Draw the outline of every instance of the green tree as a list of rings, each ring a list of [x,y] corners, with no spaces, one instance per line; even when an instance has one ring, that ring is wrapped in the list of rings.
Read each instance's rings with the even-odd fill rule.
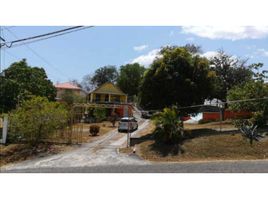
[[[56,89],[53,84],[48,78],[44,69],[36,67],[32,67],[28,65],[25,59],[21,60],[21,61],[13,63],[10,67],[3,71],[4,75],[0,77],[1,92],[0,93],[0,112],[6,112],[16,108],[16,105],[27,99],[31,98],[31,96],[41,96],[46,97],[50,100],[54,100],[56,96]]]
[[[157,59],[153,62],[148,70],[146,70],[141,86],[140,96],[141,106],[147,109],[160,109],[174,105],[181,106],[186,106],[203,103],[206,98],[210,97],[211,91],[213,87],[213,81],[214,73],[209,70],[209,61],[205,58],[199,56],[188,51],[187,48],[174,46],[175,47],[166,47],[162,49]]]
[[[61,97],[61,98],[68,106],[72,106],[75,103],[85,103],[86,101],[86,97],[83,97],[77,94],[70,90],[65,90]]]
[[[239,85],[234,87],[230,90],[228,92],[228,101],[232,101],[239,100],[238,102],[231,102],[229,105],[229,109],[236,111],[248,111],[253,113],[253,117],[249,120],[254,124],[256,124],[260,126],[264,124],[266,119],[268,116],[268,85],[266,84],[262,81],[256,81],[252,80],[252,81],[247,82],[242,85]],[[242,100],[247,100],[250,99],[255,99],[257,100],[248,101],[244,101]]]
[[[162,112],[158,114],[153,117],[153,120],[156,126],[156,128],[154,132],[154,136],[155,140],[158,143],[171,144],[178,144],[183,138],[183,131],[182,124],[179,120],[178,113],[177,115],[176,109],[165,108]]]
[[[215,85],[214,92],[214,97],[220,99],[224,101],[226,101],[227,93],[232,87],[242,84],[252,79],[253,77],[253,72],[251,66],[247,65],[247,60],[245,60],[239,59],[231,55],[229,55],[222,50],[219,50],[216,56],[213,57],[210,61],[212,68],[213,71],[215,71],[216,77],[214,85]]]
[[[143,77],[144,71],[145,73],[145,68],[137,63],[133,63],[135,64],[130,64],[124,65],[120,67],[120,71],[119,76],[117,80],[117,84],[121,90],[130,96],[138,95],[139,90],[140,86]]]
[[[107,82],[116,82],[117,78],[118,78],[118,74],[117,70],[115,66],[112,66],[108,65],[110,66],[105,66],[98,69],[95,72],[91,79],[91,83],[94,85],[99,86]]]
[[[27,140],[30,144],[34,146],[38,144],[43,138],[47,138],[52,135],[57,129],[61,129],[66,125],[68,113],[66,109],[60,103],[56,102],[49,102],[48,98],[42,97],[33,97],[32,99],[24,101],[21,106],[11,112],[10,119],[10,135],[16,135],[22,138]]]

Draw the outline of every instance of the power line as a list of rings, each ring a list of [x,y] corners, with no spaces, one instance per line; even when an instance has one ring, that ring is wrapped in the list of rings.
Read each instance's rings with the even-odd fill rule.
[[[235,103],[244,102],[254,101],[263,100],[268,100],[268,97],[265,97],[261,98],[255,98],[249,99],[239,100],[235,100],[223,102],[219,102],[218,104],[222,104],[222,105]],[[195,108],[205,106],[209,106],[211,105],[200,104],[198,105],[189,106],[181,107],[177,108],[180,109]]]
[[[246,102],[252,101],[265,100],[267,99],[268,101],[268,97],[265,97],[261,98],[255,98],[242,100],[238,100],[228,101],[224,103],[230,104],[231,103]]]
[[[15,58],[15,59],[19,60],[21,58],[19,58],[13,54],[9,52],[5,49],[5,53],[6,53],[11,57]]]
[[[95,26],[75,26],[77,27],[72,27],[56,31],[44,34],[39,35],[26,38],[14,40],[15,41],[5,42],[4,45],[8,48],[10,48],[22,45],[24,45],[19,42],[24,42],[24,44],[26,44],[35,42],[48,39],[55,37],[61,36],[67,34],[78,31],[94,27]],[[16,44],[14,43],[18,43],[20,44]]]
[[[44,34],[39,35],[26,38],[16,40],[11,42],[6,42],[9,43],[15,43],[23,41],[30,40],[46,36],[52,35],[63,32],[70,30],[71,30],[83,27],[84,26],[74,26],[76,27],[72,27],[56,31],[51,32]]]
[[[52,64],[46,59],[38,53],[28,45],[23,42],[22,43],[23,45],[36,56],[51,67],[56,70],[62,75],[65,77],[69,77],[67,75],[62,72]],[[18,38],[18,36],[12,31],[8,28],[5,28],[5,30],[6,30],[12,35],[14,36],[12,37]]]

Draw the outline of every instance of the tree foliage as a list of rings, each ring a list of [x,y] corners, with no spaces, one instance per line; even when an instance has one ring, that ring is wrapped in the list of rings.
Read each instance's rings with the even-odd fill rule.
[[[248,60],[242,60],[235,57],[231,55],[226,54],[223,50],[220,50],[210,61],[212,68],[213,71],[215,71],[216,77],[214,84],[215,88],[214,89],[214,97],[220,99],[224,101],[226,100],[228,90],[237,85],[238,85],[242,84],[252,79],[253,75],[252,69],[250,66],[246,65],[247,61]]]
[[[177,114],[176,109],[166,108],[162,112],[154,116],[153,119],[156,126],[156,128],[154,132],[154,137],[156,142],[159,143],[172,144],[176,144],[180,142],[181,139],[182,141],[183,135],[183,130],[182,125]]]
[[[20,107],[12,111],[10,117],[10,134],[18,136],[23,139],[25,139],[32,145],[37,145],[43,138],[47,138],[54,133],[55,130],[63,128],[66,125],[68,113],[64,107],[60,103],[56,102],[49,102],[48,98],[42,97],[33,97],[32,99],[24,101]]]
[[[65,90],[61,97],[61,98],[68,106],[72,106],[75,103],[85,103],[86,101],[86,97],[83,97],[70,90]]]
[[[82,89],[88,92],[89,92],[95,88],[95,87],[91,80],[92,80],[92,75],[88,74],[89,75],[85,75],[82,80],[80,84]]]
[[[231,101],[239,100],[239,102],[231,102],[228,107],[232,110],[237,111],[249,111],[253,113],[253,115],[251,119],[250,119],[253,124],[257,124],[260,126],[264,124],[265,120],[268,116],[268,85],[266,84],[262,81],[257,80],[254,80],[247,82],[242,85],[239,85],[234,87],[230,90],[228,92],[228,100]],[[249,99],[254,99],[251,101],[244,101],[242,100],[247,100]]]
[[[99,122],[103,121],[106,117],[106,109],[104,108],[95,108],[93,112],[93,116],[96,118],[97,122]]]
[[[91,83],[97,87],[107,82],[110,82],[115,83],[118,77],[118,73],[116,67],[114,66],[108,65],[110,66],[105,66],[97,69],[91,79]]]
[[[205,58],[199,56],[190,52],[184,47],[168,47],[162,48],[160,55],[152,64],[149,69],[145,73],[141,88],[140,94],[141,102],[141,106],[147,109],[160,109],[174,105],[181,106],[186,106],[203,103],[205,99],[209,97],[213,86],[212,86],[214,74],[209,69],[209,61]]]
[[[117,84],[121,90],[130,96],[138,95],[139,90],[140,86],[143,77],[144,71],[145,73],[145,68],[137,63],[133,63],[135,64],[130,64],[124,65],[120,67],[120,71],[119,76],[117,80]]]
[[[46,97],[50,100],[54,100],[56,96],[56,89],[53,84],[48,78],[44,69],[36,67],[32,67],[28,65],[25,59],[14,63],[8,68],[4,72],[4,76],[0,77],[1,92],[0,93],[0,111],[5,112],[9,111],[12,109],[16,108],[16,105],[27,99],[31,98],[31,96],[41,96]]]
[[[201,46],[193,44],[187,44],[183,47],[185,48],[191,53],[193,54],[202,53],[202,49]]]

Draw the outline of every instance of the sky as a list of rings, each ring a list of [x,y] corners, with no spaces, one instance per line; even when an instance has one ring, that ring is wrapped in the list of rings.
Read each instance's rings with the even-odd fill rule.
[[[16,47],[10,48],[3,48],[1,51],[2,55],[1,64],[2,70],[7,68],[12,63],[25,58],[30,66],[37,66],[45,69],[48,76],[54,83],[70,81],[74,79],[81,81],[84,76],[93,73],[98,68],[107,65],[114,65],[119,68],[122,65],[129,63],[137,62],[147,67],[152,63],[160,48],[167,45],[176,45],[181,46],[190,43],[202,46],[202,56],[210,57],[214,55],[217,50],[222,49],[229,54],[233,55],[240,58],[248,58],[248,64],[258,62],[265,64],[263,69],[268,70],[268,27],[255,27],[251,26],[243,27],[188,26],[174,27],[176,26],[155,26],[151,27],[147,26],[135,27],[122,26],[118,27],[114,26],[105,27],[101,26],[97,26],[61,36]],[[10,26],[6,27],[2,26],[2,36],[6,41],[10,41],[26,37],[37,35],[65,28],[67,27],[46,26]]]

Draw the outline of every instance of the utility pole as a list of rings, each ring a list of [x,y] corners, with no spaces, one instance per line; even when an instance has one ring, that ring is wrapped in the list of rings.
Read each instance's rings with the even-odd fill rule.
[[[1,47],[2,49],[2,41],[6,41],[2,38],[2,28],[0,25],[0,76],[2,72],[2,64],[1,66],[2,62],[1,57],[2,51]]]
[[[6,41],[5,40],[2,36],[2,28],[0,25],[0,76],[2,76],[2,48],[5,44]]]

